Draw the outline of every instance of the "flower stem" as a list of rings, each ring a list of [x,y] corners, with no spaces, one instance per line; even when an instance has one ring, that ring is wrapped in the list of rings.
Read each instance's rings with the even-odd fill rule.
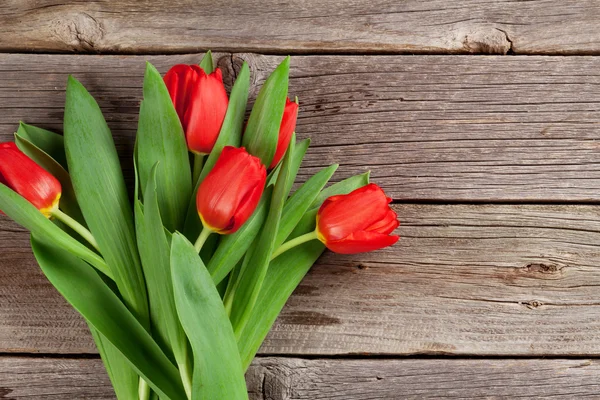
[[[73,218],[63,212],[57,207],[51,211],[51,215],[59,220],[68,226],[76,232],[93,246],[96,250],[100,252],[99,246],[90,231],[83,226]]]
[[[150,388],[147,382],[141,377],[139,378],[138,393],[139,400],[149,400],[150,396]]]
[[[209,229],[208,229],[204,226],[199,236],[194,245],[195,249],[199,254],[202,248],[202,247],[211,233],[214,233]]]
[[[195,154],[194,152],[193,169],[193,187],[196,187],[204,165],[205,156],[202,154]]]
[[[312,240],[318,239],[316,230],[297,237],[283,244],[277,249],[272,253],[271,261],[283,253],[297,246]]]

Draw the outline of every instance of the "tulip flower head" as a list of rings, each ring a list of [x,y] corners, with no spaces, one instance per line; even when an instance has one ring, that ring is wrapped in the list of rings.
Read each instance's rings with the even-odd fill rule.
[[[287,98],[279,133],[278,141],[274,157],[268,169],[273,169],[280,161],[284,156],[296,127],[296,124],[298,112],[298,103],[291,101]]]
[[[396,214],[389,206],[391,199],[387,197],[381,188],[374,184],[369,184],[348,194],[329,197],[319,209],[317,217],[317,237],[322,242],[332,251],[343,254],[349,254],[372,251],[392,245],[398,241],[399,236],[390,235],[399,225]]]
[[[220,131],[228,106],[228,98],[223,83],[221,70],[217,68],[210,74],[206,74],[203,69],[196,65],[188,65],[180,64],[172,67],[165,76],[164,80],[184,130],[189,150],[197,154],[209,154],[214,146]]]
[[[22,152],[18,148],[15,144],[11,142],[0,143],[0,183],[4,184],[19,194],[31,203],[47,217],[50,217],[51,212],[58,207],[59,200],[62,192],[61,185],[57,179]]]
[[[197,209],[204,227],[209,230],[221,234],[230,234],[236,232],[246,221],[254,211],[258,204],[263,192],[266,181],[266,170],[258,158],[249,154],[245,149],[226,146],[211,171],[199,186],[197,196]]]

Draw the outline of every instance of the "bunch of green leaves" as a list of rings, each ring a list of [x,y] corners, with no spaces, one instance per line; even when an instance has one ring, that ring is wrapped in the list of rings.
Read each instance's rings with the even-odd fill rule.
[[[325,187],[338,166],[324,168],[290,193],[310,140],[297,141],[294,134],[284,159],[269,175],[267,187],[255,212],[235,234],[216,237],[199,256],[192,245],[202,227],[194,206],[197,187],[212,169],[224,146],[244,146],[267,166],[273,160],[288,90],[289,56],[273,72],[259,91],[243,135],[251,72],[244,62],[231,91],[228,109],[217,142],[203,166],[197,182],[192,181],[192,171],[183,130],[160,73],[149,62],[146,67],[134,157],[135,183],[133,202],[129,198],[113,138],[97,102],[76,78],[68,78],[63,136],[22,123],[14,137],[20,149],[61,181],[63,192],[60,209],[89,230],[97,242],[97,251],[62,223],[45,218],[32,204],[0,183],[0,209],[31,232],[32,249],[46,277],[87,321],[119,400],[159,398],[163,400],[196,399],[247,399],[244,373],[290,295],[325,248],[319,241],[307,242],[273,259],[273,252],[286,241],[315,230],[316,213],[326,197],[349,192],[368,183],[368,173]],[[199,65],[208,73],[214,70],[210,51]]]

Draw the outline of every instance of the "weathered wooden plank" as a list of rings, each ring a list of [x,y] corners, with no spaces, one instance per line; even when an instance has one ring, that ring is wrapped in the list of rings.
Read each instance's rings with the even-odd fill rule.
[[[317,263],[291,298],[261,349],[261,354],[346,354],[363,353],[397,355],[416,354],[562,356],[600,356],[600,303],[597,296],[600,283],[600,212],[596,206],[420,205],[394,205],[402,222],[399,232],[402,238],[396,246],[373,253],[344,256],[327,253]],[[27,234],[5,219],[0,222],[0,272],[0,352],[95,353],[94,348],[82,320],[47,283],[29,253]]]
[[[297,52],[476,53],[503,54],[510,52],[518,54],[566,54],[597,53],[600,49],[600,6],[593,0],[579,1],[575,4],[558,0],[528,2],[507,0],[493,1],[476,0],[456,1],[435,0],[424,2],[417,0],[392,1],[382,0],[357,2],[352,0],[287,2],[268,1],[228,1],[177,2],[162,0],[140,2],[135,0],[105,1],[46,0],[40,1],[4,0],[0,5],[0,25],[3,29],[0,45],[1,51],[56,51],[140,53],[191,52],[212,48],[230,51]]]
[[[269,357],[256,359],[246,375],[251,400],[296,400],[339,399],[358,400],[371,399],[486,398],[572,398],[597,397],[600,386],[597,379],[600,369],[597,361],[589,359],[552,359],[548,360],[522,359],[405,359],[391,360],[321,359],[311,360]],[[0,357],[0,398],[10,400],[33,398],[37,400],[80,399],[115,399],[100,359],[56,359],[9,357]]]
[[[396,199],[410,200],[569,202],[600,201],[600,160],[598,156],[598,127],[600,104],[600,59],[593,57],[561,57],[361,56],[299,56],[292,59],[290,95],[299,95],[301,106],[298,135],[313,138],[313,144],[300,175],[301,180],[328,163],[342,163],[335,180],[370,169],[375,180]],[[80,78],[98,99],[112,129],[128,175],[132,175],[130,157],[133,146],[145,59],[150,59],[163,72],[173,63],[198,61],[200,55],[140,57],[132,56],[0,55],[0,140],[9,140],[20,119],[56,130],[61,130],[66,76],[69,72]],[[219,65],[229,72],[225,79],[230,83],[241,60],[248,60],[253,72],[253,94],[281,57],[241,54],[233,57],[226,55],[219,57]]]

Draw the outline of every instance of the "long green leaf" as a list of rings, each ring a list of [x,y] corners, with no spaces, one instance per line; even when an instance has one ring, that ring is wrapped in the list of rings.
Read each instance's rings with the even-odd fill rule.
[[[66,169],[67,169],[67,164],[64,146],[64,140],[63,136],[53,132],[21,122],[18,129],[17,134],[21,137],[27,140],[46,153]]]
[[[161,167],[157,174],[157,189],[159,206],[164,225],[172,232],[183,227],[189,200],[192,194],[192,180],[187,147],[183,129],[163,79],[155,67],[147,63],[144,81],[143,100],[141,104],[137,135],[137,164],[142,191],[145,194],[146,185],[149,181],[150,171],[156,162],[160,162]]]
[[[63,166],[56,161],[48,154],[19,133],[15,133],[15,142],[19,149],[39,165],[55,177],[60,183],[62,188],[62,192],[60,200],[60,208],[77,221],[81,223],[85,223],[75,195],[70,176]]]
[[[214,254],[208,263],[207,268],[213,279],[216,284],[220,283],[242,258],[254,240],[264,222],[267,215],[272,194],[272,187],[268,187],[265,191],[258,206],[251,216],[238,231],[230,235],[224,235],[219,244]]]
[[[189,201],[184,231],[185,236],[191,240],[195,240],[201,231],[201,223],[196,210],[196,194],[199,185],[209,172],[211,171],[225,146],[230,146],[239,147],[241,140],[246,107],[249,89],[249,70],[248,65],[244,63],[236,80],[232,88],[226,114],[219,135],[211,153],[206,160],[193,195]]]
[[[248,398],[243,371],[234,334],[220,297],[211,277],[190,242],[181,234],[175,233],[172,239],[171,260],[172,278],[178,315],[192,346],[194,357],[193,385],[192,400],[209,400],[220,399],[235,400]]]
[[[119,160],[111,133],[96,101],[76,79],[69,77],[66,94],[64,125],[65,148],[71,176],[79,204],[90,230],[97,242],[104,258],[111,269],[116,284],[127,306],[144,326],[149,327],[149,315],[146,288],[137,249],[131,208]]]
[[[269,268],[255,306],[241,335],[242,340],[238,341],[239,349],[245,371],[248,367],[289,297],[325,248],[321,242],[315,240],[303,244],[284,253],[272,261]],[[348,178],[325,189],[320,193],[326,192],[327,196],[313,202],[314,208],[306,213],[290,236],[292,239],[315,229],[315,221],[316,211],[326,197],[347,193],[369,183],[369,173]]]
[[[284,60],[273,72],[265,82],[262,87],[253,106],[248,122],[243,139],[243,144],[250,153],[260,158],[264,165],[269,166],[273,159],[277,145],[280,127],[283,115],[288,92],[289,71],[290,57],[288,56]]]
[[[126,400],[135,399],[138,395],[138,388],[139,376],[131,366],[130,362],[126,359],[120,351],[114,346],[88,322],[89,328],[102,360],[118,400]]]
[[[61,249],[32,237],[32,247],[35,256],[42,270],[49,280],[71,305],[99,332],[127,358],[133,367],[150,385],[160,395],[173,400],[185,399],[185,395],[177,370],[161,350],[144,328],[90,266]]]
[[[262,229],[252,246],[247,253],[233,292],[233,299],[230,317],[237,338],[239,339],[242,330],[247,321],[254,306],[267,271],[271,256],[273,251],[282,211],[288,194],[286,190],[289,185],[289,180],[294,180],[296,174],[291,169],[291,159],[294,151],[295,139],[293,136],[287,151],[276,183],[274,188],[268,216]]]
[[[72,254],[88,262],[107,276],[112,278],[112,273],[102,258],[94,252],[69,235],[53,223],[28,201],[5,185],[0,184],[0,209],[7,215],[17,223],[39,237],[43,237],[48,239],[58,246],[68,251]]]
[[[275,242],[275,250],[279,247],[291,233],[326,184],[337,169],[338,165],[332,165],[320,171],[304,183],[286,202],[283,210],[279,228]]]
[[[163,227],[159,210],[155,179],[160,166],[158,162],[151,171],[150,180],[146,186],[146,192],[144,196],[144,208],[142,212],[140,202],[136,201],[136,228],[138,244],[148,291],[152,325],[167,355],[173,354],[178,364],[187,364],[187,340],[178,318],[173,293],[173,288],[171,278],[170,255],[170,244]]]

